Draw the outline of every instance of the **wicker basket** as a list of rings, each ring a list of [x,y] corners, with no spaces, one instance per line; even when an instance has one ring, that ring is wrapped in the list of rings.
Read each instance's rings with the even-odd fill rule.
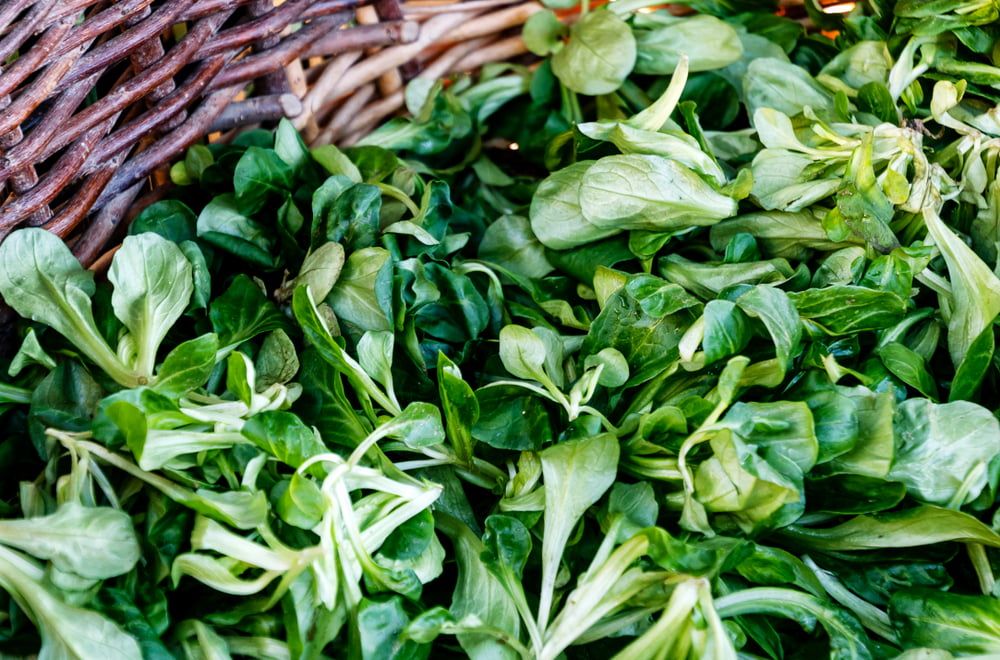
[[[403,106],[403,84],[417,73],[434,77],[520,56],[525,53],[519,27],[543,6],[532,0],[415,0],[401,4],[396,0],[1,0],[0,9],[0,181],[0,240],[19,225],[42,226],[66,238],[83,264],[100,266],[130,216],[162,193],[166,165],[192,143],[288,115],[309,141],[350,144]]]

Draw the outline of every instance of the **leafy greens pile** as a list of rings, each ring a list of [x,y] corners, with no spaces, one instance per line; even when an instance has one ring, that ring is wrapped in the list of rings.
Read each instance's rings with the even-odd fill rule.
[[[1000,654],[1000,426],[995,324],[1000,308],[1000,5],[994,0],[868,0],[846,15],[828,16],[809,6],[815,33],[751,0],[692,0],[692,16],[644,11],[644,0],[619,0],[564,26],[550,9],[535,14],[524,28],[525,43],[544,59],[539,66],[499,65],[445,83],[417,78],[406,89],[409,117],[393,119],[352,148],[307,147],[288,123],[191,150],[171,171],[177,193],[142,210],[102,279],[81,268],[66,245],[41,229],[19,229],[0,246],[0,295],[25,319],[0,397],[0,653],[46,658],[421,658],[453,655],[478,659],[807,657],[926,658]]]

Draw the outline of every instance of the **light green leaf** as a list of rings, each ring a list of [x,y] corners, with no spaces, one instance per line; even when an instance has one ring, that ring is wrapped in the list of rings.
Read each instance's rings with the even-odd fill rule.
[[[834,527],[822,528],[792,526],[780,532],[805,548],[828,552],[916,547],[948,542],[977,543],[996,548],[1000,547],[1000,535],[972,516],[959,511],[928,505],[923,505],[910,509],[888,513],[859,516]]]
[[[519,378],[538,381],[544,383],[548,381],[544,368],[546,357],[546,349],[544,341],[537,335],[529,329],[515,325],[507,325],[500,331],[500,345],[499,352],[500,358],[508,372]]]
[[[19,315],[52,327],[98,365],[117,382],[128,387],[137,386],[140,379],[115,354],[104,340],[95,322],[90,298],[95,292],[93,274],[83,268],[62,241],[54,235],[40,228],[29,228],[15,231],[0,244],[0,295]]]
[[[376,332],[366,332],[359,341],[357,346],[358,360],[363,369],[377,382],[384,386],[390,393],[393,389],[392,362],[394,347],[394,336],[391,332],[380,331]]]
[[[569,42],[552,57],[552,71],[566,87],[578,93],[590,95],[608,94],[617,90],[631,71],[636,61],[636,42],[628,25],[614,13],[602,8],[586,14],[570,28]]]
[[[531,202],[529,214],[532,231],[541,243],[547,247],[556,250],[564,250],[599,240],[618,233],[619,229],[614,227],[600,227],[586,218],[581,207],[580,193],[582,180],[585,173],[594,161],[581,161],[551,174],[539,184]]]
[[[988,482],[988,466],[1000,453],[1000,424],[989,410],[973,403],[962,401],[944,404],[935,404],[925,399],[909,399],[898,406],[894,423],[897,444],[896,455],[887,478],[905,483],[911,495],[926,503],[958,507],[976,498]]]
[[[219,347],[218,336],[213,333],[208,333],[199,337],[187,341],[174,348],[165,358],[157,374],[156,390],[168,395],[180,395],[205,384],[216,364]]]
[[[659,156],[632,154],[602,158],[584,172],[581,180],[579,196],[582,213],[588,222],[601,229],[637,229],[655,231],[670,231],[713,224],[736,213],[737,206],[735,201],[715,191],[691,170],[676,162]]]
[[[771,108],[790,116],[800,114],[806,106],[816,110],[825,110],[832,107],[832,95],[815,81],[806,70],[792,63],[771,57],[752,59],[742,83],[748,113],[753,117],[758,108]]]
[[[531,15],[525,23],[522,32],[522,37],[528,50],[535,54],[543,57],[557,50],[563,36],[567,33],[568,29],[559,20],[555,13],[549,10],[542,10]]]
[[[487,625],[508,633],[515,639],[520,637],[521,623],[515,605],[499,581],[488,571],[481,558],[485,548],[480,540],[462,523],[454,521],[440,525],[443,532],[450,537],[454,544],[458,575],[450,609],[453,616],[459,619],[472,615]],[[488,635],[467,633],[458,635],[459,643],[472,660],[514,660],[519,657],[513,649]]]
[[[316,300],[324,300],[333,288],[340,276],[345,263],[345,250],[339,243],[327,242],[307,255],[298,274],[290,287],[292,291],[300,285],[308,285]]]
[[[930,237],[938,247],[947,265],[951,284],[951,294],[948,298],[947,306],[950,310],[948,321],[948,347],[954,364],[958,367],[974,341],[994,320],[1000,312],[1000,280],[969,246],[964,243],[941,219],[932,209],[926,209],[923,216]]]
[[[0,521],[0,543],[22,550],[39,558],[49,560],[59,569],[87,578],[106,579],[129,572],[140,559],[139,542],[129,516],[123,511],[106,507],[86,507],[74,502],[68,502],[61,505],[55,513],[40,517]]]
[[[352,325],[361,331],[380,331],[391,330],[390,318],[386,310],[391,301],[385,297],[389,293],[382,288],[391,286],[391,264],[389,252],[382,248],[373,247],[359,250],[350,255],[336,284],[329,295],[329,302],[337,316],[338,320]],[[388,283],[383,281],[389,279]]]
[[[565,547],[578,521],[615,481],[619,454],[618,439],[611,435],[606,434],[554,445],[541,452],[543,479],[545,486],[545,506],[542,557],[542,582],[538,612],[539,626],[544,629],[549,619],[557,576]]]
[[[907,589],[894,593],[889,606],[889,615],[904,647],[909,648],[925,647],[944,650],[959,656],[972,656],[989,657],[1000,654],[1000,603],[990,595],[971,596],[952,593],[945,593],[929,589]]]
[[[663,12],[652,14],[638,14],[634,20],[637,48],[636,69],[637,73],[662,75],[673,73],[682,57],[687,55],[691,72],[699,72],[722,68],[739,60],[743,53],[743,48],[736,30],[729,24],[706,14],[683,17],[675,17]]]
[[[139,644],[110,619],[92,610],[73,606],[67,603],[42,582],[42,572],[16,553],[0,546],[0,584],[37,624],[42,641],[38,656],[39,660],[68,660],[98,658],[109,660],[139,660],[142,656]]]
[[[521,215],[504,215],[489,225],[484,233],[479,246],[479,258],[491,262],[508,269],[515,273],[532,279],[541,278],[554,269],[545,256],[544,246],[532,232],[530,222]]]
[[[25,368],[33,364],[38,364],[51,370],[56,368],[56,364],[52,357],[48,355],[40,344],[33,328],[29,328],[17,353],[11,361],[8,371],[8,376],[15,377]]]

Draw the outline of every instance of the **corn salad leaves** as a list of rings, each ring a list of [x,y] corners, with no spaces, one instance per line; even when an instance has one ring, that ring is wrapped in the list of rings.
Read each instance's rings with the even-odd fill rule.
[[[349,147],[307,146],[288,121],[224,144],[196,145],[171,170],[175,191],[140,212],[104,278],[81,268],[64,242],[38,228],[18,229],[0,245],[0,296],[20,316],[0,402],[0,654],[63,658],[590,658],[950,657],[1000,654],[998,487],[1000,480],[1000,361],[995,350],[1000,298],[1000,6],[993,0],[869,0],[834,16],[807,2],[815,32],[779,15],[774,2],[690,0],[694,14],[677,16],[639,0],[583,7],[570,27],[554,14],[576,2],[552,0],[524,26],[525,45],[542,58],[537,66],[497,65],[443,82],[417,78],[406,89],[407,110]]]

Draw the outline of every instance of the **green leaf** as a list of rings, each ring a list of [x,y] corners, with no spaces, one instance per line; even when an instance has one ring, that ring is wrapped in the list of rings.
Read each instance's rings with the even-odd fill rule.
[[[759,108],[770,108],[791,116],[799,114],[806,106],[818,111],[832,108],[832,95],[812,78],[806,70],[794,64],[771,57],[754,58],[747,68],[742,84],[748,115],[753,116]]]
[[[813,596],[789,589],[765,587],[742,590],[718,599],[715,603],[719,616],[724,618],[749,614],[766,614],[787,617],[809,627],[815,620],[821,624],[829,636],[831,657],[856,660],[868,660],[874,657],[869,647],[870,642],[860,624],[846,611]]]
[[[291,480],[280,482],[271,493],[272,500],[277,500],[275,505],[277,513],[282,520],[293,526],[309,530],[313,529],[321,522],[325,508],[322,492],[315,482],[308,477],[297,472],[292,475]]]
[[[592,355],[607,347],[616,348],[624,357],[631,368],[630,384],[634,385],[647,381],[680,356],[677,347],[684,330],[694,319],[689,310],[698,302],[678,286],[648,275],[634,276],[608,299],[601,313],[593,322],[581,348],[583,355]]]
[[[195,144],[187,149],[184,160],[184,165],[188,175],[193,180],[200,181],[205,170],[214,163],[214,157],[211,151],[207,146],[200,144]]]
[[[922,357],[905,346],[897,342],[892,342],[878,349],[877,354],[887,369],[905,383],[909,385],[925,396],[936,400],[938,396],[937,387],[935,381]]]
[[[970,400],[975,397],[992,363],[995,351],[995,331],[991,324],[973,341],[958,368],[952,381],[949,396],[949,401]]]
[[[292,380],[299,371],[300,364],[294,343],[283,330],[279,328],[267,335],[255,360],[254,366],[256,373],[256,383],[258,390],[262,391],[274,384],[285,384]]]
[[[904,648],[918,648],[925,647],[945,650],[956,655],[991,655],[1000,653],[1000,606],[992,596],[971,596],[941,592],[929,589],[912,589],[898,592],[892,596],[889,607],[890,618]]]
[[[355,447],[367,436],[371,429],[369,425],[354,409],[347,397],[342,375],[335,369],[328,368],[327,363],[317,354],[316,349],[311,349],[303,353],[301,362],[302,368],[299,381],[303,388],[302,396],[296,403],[295,409],[305,422],[317,428],[323,438],[330,442],[335,442],[347,447]]]
[[[270,194],[279,194],[291,188],[292,180],[292,169],[274,150],[251,146],[241,156],[236,166],[233,176],[233,184],[236,196],[242,208],[258,210]],[[287,151],[287,141],[283,139],[283,150]]]
[[[658,261],[659,272],[667,279],[675,282],[703,299],[710,299],[717,296],[726,289],[743,284],[767,284],[778,285],[784,283],[797,274],[788,262],[782,259],[744,263],[727,264],[723,263],[705,264],[688,260],[676,254],[669,254]]]
[[[140,376],[152,377],[158,348],[167,333],[185,310],[193,292],[192,268],[187,259],[175,244],[154,233],[126,237],[112,262],[108,276],[114,287],[112,302],[115,314],[128,330],[134,342],[136,352],[134,359],[135,369]]]
[[[205,384],[216,364],[219,347],[218,336],[212,332],[180,344],[167,355],[157,373],[155,389],[169,396],[179,396]]]
[[[334,242],[327,242],[307,255],[298,274],[290,287],[291,291],[302,285],[308,286],[317,300],[324,300],[328,295],[338,280],[345,264],[345,252],[343,246]]]
[[[279,121],[275,134],[274,151],[280,159],[294,170],[299,170],[308,162],[310,155],[302,138],[288,119],[282,117]]]
[[[495,514],[486,518],[483,540],[484,550],[482,554],[482,560],[494,575],[509,570],[515,578],[520,579],[532,547],[531,535],[523,523],[514,517],[500,514]]]
[[[889,478],[906,484],[911,495],[924,502],[949,506],[959,506],[976,498],[987,484],[988,478],[987,466],[1000,454],[1000,424],[989,410],[978,405],[963,401],[944,404],[935,404],[924,399],[909,399],[898,406],[894,424],[895,433],[899,441]]]
[[[655,526],[659,513],[659,509],[653,489],[650,483],[646,482],[627,484],[616,482],[611,489],[608,500],[608,523],[602,524],[602,528],[616,523],[620,525],[619,530],[618,541],[624,541],[645,529]]]
[[[858,91],[858,105],[861,110],[873,115],[883,122],[896,122],[898,117],[898,111],[895,103],[888,88],[883,82],[871,81],[860,87]]]
[[[575,526],[582,516],[613,484],[617,473],[619,447],[617,438],[608,434],[552,445],[540,453],[545,490],[545,507],[542,555],[542,581],[537,619],[543,628],[548,622],[559,568],[566,545]]]
[[[336,313],[338,320],[356,328],[359,334],[365,331],[386,331],[392,329],[391,316],[388,307],[390,303],[391,279],[392,264],[389,253],[383,248],[372,247],[356,251],[349,256],[337,282],[329,296],[330,305]]]
[[[869,245],[880,252],[886,253],[899,246],[899,241],[889,226],[894,214],[894,207],[875,175],[872,159],[873,139],[871,135],[865,135],[861,145],[854,152],[847,166],[844,185],[837,194],[837,209],[841,218],[852,231]]]
[[[139,379],[115,354],[103,339],[96,325],[90,300],[95,291],[93,274],[83,268],[62,241],[53,234],[38,228],[15,230],[0,246],[0,293],[6,303],[22,316],[49,326],[56,330],[120,384],[131,387],[139,384]]]
[[[368,248],[373,246],[379,231],[382,191],[376,186],[369,184],[355,184],[338,195],[334,203],[325,214],[326,218],[325,238],[329,241],[341,243],[352,249]]]
[[[604,157],[597,161],[582,174],[579,195],[582,214],[588,222],[601,229],[624,229],[658,231],[673,231],[696,226],[708,226],[735,214],[737,209],[735,201],[717,192],[688,168],[672,160],[659,156],[639,154]]]
[[[638,14],[634,20],[637,48],[636,73],[661,75],[673,73],[682,57],[688,57],[691,73],[723,68],[740,59],[743,53],[743,48],[736,30],[727,23],[712,16],[698,15],[687,17],[676,17],[660,12],[653,14]]]
[[[888,474],[895,455],[895,447],[893,426],[894,400],[892,391],[873,392],[864,387],[848,388],[840,387],[837,391],[852,401],[858,421],[859,435],[853,449],[835,458],[831,464],[835,470],[884,479]]]
[[[553,173],[539,184],[532,199],[529,213],[531,228],[534,234],[543,245],[554,250],[564,250],[612,236],[618,232],[615,228],[599,227],[587,219],[583,213],[580,198],[580,189],[583,176],[594,161],[581,161]]]
[[[787,294],[775,287],[759,285],[739,296],[734,302],[749,316],[760,320],[767,330],[774,344],[777,359],[784,369],[788,369],[793,353],[797,348],[801,339],[802,332],[797,309]]]
[[[241,433],[256,446],[289,466],[296,468],[309,458],[328,451],[314,431],[306,426],[296,415],[282,411],[265,411],[255,415],[242,426]]]
[[[41,581],[41,571],[15,553],[0,546],[0,581],[7,592],[29,613],[40,628],[43,641],[37,657],[46,659],[65,658],[105,658],[109,660],[132,660],[141,657],[139,644],[111,620],[93,611],[68,604]]]
[[[479,418],[472,427],[472,437],[490,446],[500,449],[523,450],[537,450],[552,439],[552,430],[548,414],[538,397],[527,394],[523,389],[510,386],[483,387],[475,391],[479,410]]]
[[[127,573],[135,566],[141,556],[139,542],[129,516],[122,511],[106,507],[86,507],[74,502],[68,502],[61,505],[55,513],[46,516],[13,520],[0,520],[0,543],[22,550],[42,559],[50,560],[56,568],[87,578],[106,579]]]
[[[443,353],[439,351],[437,365],[438,392],[441,402],[441,407],[445,420],[447,437],[460,460],[467,463],[472,462],[474,445],[473,428],[480,417],[480,406],[472,387],[462,378],[461,370]]]
[[[769,212],[744,214],[732,219],[722,221],[711,228],[710,237],[713,249],[722,250],[735,234],[746,232],[755,237],[766,255],[790,259],[806,259],[812,254],[811,250],[833,250],[847,245],[830,240],[821,223],[809,212],[789,213]]]
[[[569,42],[552,57],[552,71],[565,86],[576,92],[589,95],[607,94],[616,91],[632,70],[636,60],[636,42],[628,25],[614,13],[602,8],[586,14],[570,28]]]
[[[196,224],[197,216],[187,205],[180,201],[167,199],[155,202],[142,210],[129,227],[129,235],[135,235],[149,232],[157,234],[178,244],[195,239],[196,235]]]
[[[561,44],[561,38],[569,31],[559,20],[555,13],[549,10],[542,10],[531,15],[525,23],[522,32],[522,37],[528,50],[539,56],[547,55],[558,50],[557,45]]]
[[[387,122],[361,140],[358,144],[364,147],[379,147],[386,149],[410,151],[422,155],[436,154],[468,136],[472,129],[472,117],[458,98],[437,82],[432,87],[423,106],[413,119],[398,117]],[[363,162],[356,159],[359,168],[364,172]],[[374,177],[365,176],[366,182]],[[385,166],[389,163],[378,163]]]
[[[273,237],[263,226],[245,214],[233,194],[224,194],[216,197],[203,208],[197,219],[197,236],[207,242],[254,265],[269,268],[275,265]]]
[[[525,277],[535,279],[540,278],[552,271],[553,267],[546,258],[544,247],[532,232],[530,224],[524,217],[516,215],[503,215],[488,226],[479,245],[479,258],[496,264]]]
[[[228,351],[253,338],[260,334],[281,328],[284,324],[284,319],[273,303],[269,301],[256,283],[245,275],[239,275],[232,282],[228,289],[211,304],[209,314],[213,328],[218,337],[223,351]]]
[[[442,531],[449,536],[454,545],[458,573],[450,609],[454,618],[461,619],[471,615],[475,616],[486,625],[505,632],[515,639],[520,637],[521,624],[516,607],[501,583],[489,571],[481,558],[486,549],[482,542],[463,524],[459,522],[437,516]],[[518,657],[515,651],[501,641],[487,635],[467,633],[458,635],[458,640],[464,651],[474,660],[486,660],[490,658],[513,660]]]
[[[601,367],[601,373],[598,380],[599,384],[605,387],[614,388],[620,387],[628,381],[629,375],[629,367],[621,352],[613,348],[606,348],[593,355],[587,356],[584,362],[584,368],[589,370]]]
[[[1000,280],[978,256],[931,210],[926,210],[923,216],[929,235],[941,251],[948,268],[951,284],[951,295],[947,297],[950,313],[948,321],[948,346],[954,365],[960,365],[973,342],[989,327],[1000,312]]]
[[[244,404],[248,409],[253,405],[256,388],[256,375],[251,361],[243,352],[235,351],[228,356],[226,367],[226,389],[237,396],[238,400]]]
[[[28,413],[28,430],[37,449],[41,454],[49,441],[44,433],[47,428],[56,428],[69,431],[80,432],[88,430],[99,403],[104,394],[101,388],[83,365],[75,361],[64,361],[41,380],[30,394],[30,407]]]
[[[380,332],[366,332],[359,341],[357,347],[358,360],[362,368],[377,382],[385,387],[387,391],[392,391],[393,387],[392,364],[394,345],[394,335],[390,332],[378,331]]]
[[[843,335],[891,327],[902,320],[908,309],[907,300],[889,291],[882,291],[860,286],[846,285],[836,285],[819,289],[810,289],[800,292],[794,292],[787,294],[800,315],[819,324],[830,334]]]
[[[174,656],[170,653],[160,637],[166,626],[166,612],[167,606],[166,597],[162,591],[156,590],[151,594],[144,594],[134,597],[125,589],[106,587],[100,591],[96,604],[101,612],[118,622],[128,634],[139,641],[144,660],[172,660]]]
[[[711,300],[704,307],[704,334],[703,343],[706,365],[737,354],[742,351],[751,338],[751,334],[748,317],[732,302],[723,300]]]
[[[398,410],[398,406],[388,398],[360,366],[344,350],[341,344],[334,339],[311,298],[307,288],[301,286],[294,292],[292,307],[294,315],[307,339],[316,350],[319,356],[341,374],[345,375],[358,391],[364,393],[364,403],[368,404],[367,397],[372,397],[387,410]]]
[[[788,527],[780,533],[804,548],[828,552],[916,547],[947,542],[978,543],[991,547],[1000,547],[1000,535],[970,515],[955,510],[929,505],[924,505],[913,508],[889,513],[859,516],[837,526],[826,528]]]
[[[544,366],[546,359],[546,346],[543,340],[530,329],[515,325],[507,325],[500,331],[500,339],[499,356],[506,370],[518,378],[538,381],[543,383],[551,382],[545,371]]]
[[[427,447],[442,443],[445,439],[445,434],[440,415],[440,410],[432,404],[421,402],[413,402],[391,421],[379,428],[387,436],[401,441],[409,447],[414,448]]]
[[[902,483],[857,475],[845,474],[816,479],[806,480],[806,497],[812,510],[847,515],[871,513],[892,509],[901,502],[906,495],[906,487]]]
[[[194,283],[194,289],[189,309],[207,309],[211,295],[211,277],[205,255],[200,246],[193,239],[179,243],[179,247],[191,265]]]
[[[783,527],[803,515],[805,501],[802,492],[802,467],[779,452],[756,444],[753,438],[744,438],[736,432],[717,434],[711,438],[712,457],[699,464],[694,480],[695,496],[707,511],[721,514],[730,519],[746,534],[752,534],[768,528]],[[815,441],[799,443],[796,437],[791,444],[800,455],[799,461],[808,463],[810,451],[815,451]]]
[[[361,655],[362,660],[401,660],[405,658],[418,658],[423,656],[416,642],[403,638],[401,634],[410,620],[403,606],[403,599],[397,595],[388,600],[381,602],[364,599],[358,609],[358,627],[360,631]]]
[[[351,182],[358,183],[362,182],[362,176],[357,166],[342,152],[335,145],[322,145],[317,147],[312,148],[310,152],[312,158],[318,163],[331,175],[339,175],[347,177]]]
[[[29,328],[26,333],[19,349],[11,361],[8,371],[8,376],[15,377],[24,369],[33,364],[38,364],[50,370],[56,368],[56,364],[52,357],[47,354],[39,342],[33,328]]]

